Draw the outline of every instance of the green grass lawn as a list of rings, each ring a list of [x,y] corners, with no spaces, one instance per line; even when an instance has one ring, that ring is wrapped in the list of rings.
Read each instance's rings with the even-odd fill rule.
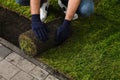
[[[41,60],[58,70],[70,76],[76,80],[120,80],[120,1],[118,0],[95,0],[95,12],[91,17],[87,18],[80,17],[78,20],[72,22],[72,25],[73,33],[69,39],[61,45],[55,48],[49,50],[41,54],[39,58],[37,58]],[[0,5],[2,5],[6,7],[16,11],[23,15],[24,15],[29,18],[30,18],[30,14],[29,7],[23,7],[16,5],[14,1],[12,0],[0,0]],[[55,18],[54,13],[55,15],[54,11],[49,15],[48,20],[48,21],[53,20],[51,19]],[[55,1],[51,2],[55,8],[57,5],[57,0],[54,0]]]

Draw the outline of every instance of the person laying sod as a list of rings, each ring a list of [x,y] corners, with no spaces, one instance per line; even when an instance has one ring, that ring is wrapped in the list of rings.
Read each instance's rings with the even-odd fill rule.
[[[56,32],[55,36],[56,34],[56,38],[55,40],[60,43],[64,42],[68,37],[70,33],[70,25],[71,21],[76,19],[78,18],[78,14],[80,14],[82,16],[90,16],[94,11],[94,5],[93,0],[58,0],[58,3],[61,8],[62,8],[64,13],[65,13],[65,17],[63,23],[57,28]],[[42,41],[44,42],[45,41],[49,39],[48,37],[48,33],[49,31],[46,24],[44,22],[45,18],[46,19],[48,11],[49,4],[49,0],[16,0],[17,3],[24,6],[29,6],[30,4],[32,19],[32,24],[31,26],[33,31],[36,36],[37,37]]]

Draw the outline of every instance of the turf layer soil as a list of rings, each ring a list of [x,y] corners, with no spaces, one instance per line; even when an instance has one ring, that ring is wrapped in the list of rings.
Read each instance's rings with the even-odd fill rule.
[[[0,37],[3,37],[5,39],[18,46],[18,38],[20,34],[30,29],[30,24],[31,26],[30,22],[32,22],[28,19],[18,14],[17,14],[14,12],[5,8],[1,7],[0,8]]]

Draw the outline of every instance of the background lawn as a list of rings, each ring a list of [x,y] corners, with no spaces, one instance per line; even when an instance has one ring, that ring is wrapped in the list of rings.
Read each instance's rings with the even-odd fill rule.
[[[95,2],[95,12],[91,17],[87,18],[80,17],[78,20],[72,22],[72,25],[73,33],[69,39],[61,45],[55,48],[49,50],[41,54],[38,58],[51,66],[56,69],[68,75],[76,80],[120,80],[120,0],[94,0]],[[4,6],[12,10],[16,11],[21,14],[29,18],[30,18],[30,14],[29,7],[22,7],[16,4],[14,0],[0,0],[0,5]],[[51,11],[46,21],[50,21],[57,17],[58,17],[58,15],[54,15],[56,11],[59,11],[59,8],[57,4],[57,0],[52,0],[51,5],[54,5],[50,8],[51,10],[49,11]]]

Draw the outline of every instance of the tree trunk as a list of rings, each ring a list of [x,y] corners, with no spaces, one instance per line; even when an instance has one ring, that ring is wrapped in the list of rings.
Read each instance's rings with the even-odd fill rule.
[[[19,45],[22,50],[27,54],[31,56],[34,56],[41,53],[46,50],[56,46],[56,45],[59,43],[55,42],[55,34],[57,27],[61,25],[62,20],[60,18],[58,19],[53,21],[47,24],[48,27],[50,31],[48,35],[49,37],[49,39],[45,42],[43,42],[36,38],[33,32],[31,31],[33,30],[26,31],[28,32],[22,33],[19,37]]]

